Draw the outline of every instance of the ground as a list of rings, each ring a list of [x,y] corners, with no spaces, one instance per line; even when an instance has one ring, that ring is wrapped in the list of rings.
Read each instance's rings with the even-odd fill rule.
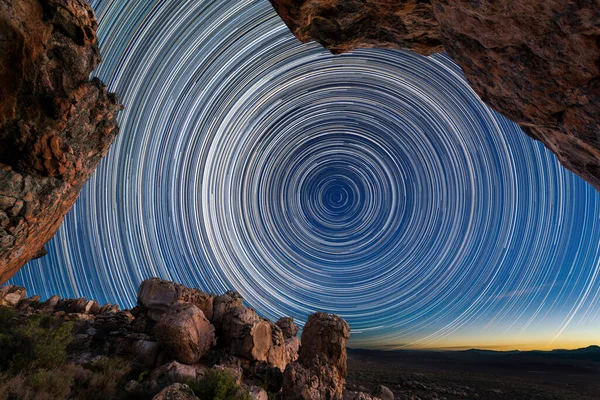
[[[600,395],[600,351],[596,349],[589,353],[524,353],[514,354],[472,351],[457,352],[405,351],[386,351],[348,350],[348,375],[346,385],[347,389],[371,392],[379,383],[388,387],[394,392],[397,399],[410,399],[413,395],[423,400],[432,399],[446,399],[523,400],[576,400],[598,399]]]

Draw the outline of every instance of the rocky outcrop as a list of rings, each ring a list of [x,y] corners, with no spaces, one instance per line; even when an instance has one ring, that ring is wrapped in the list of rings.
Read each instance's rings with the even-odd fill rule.
[[[336,53],[359,47],[393,47],[412,50],[425,55],[442,50],[439,41],[441,37],[446,50],[461,67],[474,90],[488,105],[519,124],[528,135],[542,142],[556,154],[561,163],[600,190],[600,0],[572,1],[550,0],[515,1],[511,0],[433,0],[429,1],[365,0],[340,1],[330,0],[270,0],[291,31],[302,41],[315,40]]]
[[[198,307],[192,304],[183,302],[174,305],[160,317],[154,329],[154,335],[159,343],[178,361],[187,364],[193,364],[199,361],[202,356],[214,346],[215,342],[215,331],[213,326]]]
[[[188,288],[183,285],[157,278],[152,278],[143,281],[138,290],[138,302],[140,306],[145,307],[148,311],[148,315],[152,320],[157,321],[163,313],[170,309],[176,302],[184,302],[192,304],[199,308],[207,319],[212,319],[213,315],[213,304],[214,296],[194,288]]]
[[[342,53],[357,48],[384,47],[409,49],[424,54],[431,54],[444,51],[437,21],[433,16],[432,7],[429,2],[420,0],[397,1],[393,0],[270,0],[274,7],[292,32],[303,42],[315,40],[334,53]]]
[[[44,245],[54,234],[76,199],[82,187],[108,149],[118,131],[115,116],[121,106],[116,96],[108,91],[99,79],[89,79],[90,74],[100,61],[95,31],[97,26],[93,11],[85,0],[0,0],[0,283],[4,282],[29,260],[45,254]]]
[[[316,313],[309,317],[302,333],[299,357],[298,361],[287,365],[284,373],[283,388],[284,399],[297,400],[330,399],[342,399],[344,383],[347,371],[346,366],[347,358],[346,345],[350,335],[350,328],[344,320],[335,315],[324,313]]]
[[[486,103],[521,126],[527,134],[542,142],[555,153],[564,166],[581,176],[595,187],[600,190],[600,0],[576,1],[549,0],[523,1],[502,1],[434,0],[435,15],[440,23],[446,49],[463,70],[472,87]]]
[[[346,373],[346,342],[349,336],[349,328],[345,321],[334,315],[320,313],[310,316],[302,336],[302,347],[297,337],[298,327],[291,318],[282,318],[275,323],[259,316],[254,309],[244,306],[242,297],[234,291],[214,298],[214,311],[209,319],[197,305],[198,301],[212,296],[195,289],[154,278],[143,282],[138,291],[139,305],[130,310],[120,310],[117,306],[109,304],[101,306],[95,301],[84,298],[64,299],[54,296],[42,303],[39,296],[26,297],[26,289],[16,286],[0,286],[0,306],[15,308],[22,317],[41,314],[48,314],[74,324],[74,347],[78,364],[87,365],[98,358],[116,356],[130,360],[145,371],[142,379],[130,381],[124,389],[135,398],[148,398],[149,394],[154,396],[169,385],[201,380],[217,371],[225,371],[255,399],[264,399],[269,396],[261,387],[269,390],[278,399],[340,399]]]

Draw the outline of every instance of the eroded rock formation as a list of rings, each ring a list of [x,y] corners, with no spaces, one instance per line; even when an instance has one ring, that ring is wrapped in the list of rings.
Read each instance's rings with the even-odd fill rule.
[[[442,50],[439,41],[441,37],[446,50],[461,67],[472,87],[486,103],[521,126],[528,135],[542,142],[556,154],[561,163],[600,190],[600,0],[535,0],[531,1],[495,0],[430,0],[410,1],[388,0],[271,0],[272,4],[295,35],[302,41],[315,40],[336,53],[359,47],[393,47],[412,50],[425,55]]]
[[[409,49],[422,54],[431,54],[444,51],[437,22],[433,16],[431,4],[427,1],[417,0],[398,1],[392,0],[271,0],[278,13],[294,34],[303,42],[315,40],[334,53],[342,53],[357,48],[385,47]]]
[[[283,395],[285,399],[294,400],[303,400],[324,399],[341,400],[343,396],[343,390],[347,371],[346,367],[347,357],[346,345],[350,335],[350,328],[344,320],[335,315],[324,313],[318,313],[310,315],[301,336],[301,343],[298,361],[287,365],[284,373],[283,388]]]
[[[173,384],[199,381],[215,371],[226,371],[255,399],[265,400],[271,396],[280,400],[304,399],[309,400],[342,399],[346,370],[346,345],[350,332],[349,325],[335,314],[317,313],[310,316],[302,334],[302,346],[297,338],[299,328],[291,318],[282,318],[275,323],[257,315],[256,311],[243,305],[242,296],[231,291],[215,298],[215,311],[209,319],[198,306],[198,300],[214,296],[175,283],[153,278],[143,282],[138,291],[138,306],[130,310],[120,310],[118,306],[109,304],[102,306],[95,301],[84,299],[64,299],[54,296],[42,303],[39,296],[26,297],[26,289],[16,286],[0,286],[0,306],[17,309],[21,318],[42,314],[74,323],[72,347],[76,350],[73,362],[82,365],[89,365],[104,357],[119,357],[133,361],[146,371],[141,378],[127,383],[125,390],[133,396],[146,398],[150,395],[160,399],[177,398],[172,396],[195,396],[184,387]],[[287,348],[288,341],[292,341],[296,347]]]
[[[82,187],[108,149],[118,131],[115,116],[121,106],[116,96],[108,91],[99,79],[89,79],[90,74],[100,61],[95,31],[97,26],[93,12],[85,0],[0,0],[0,283],[4,282],[29,260],[45,254],[44,244],[53,236],[76,199]]]

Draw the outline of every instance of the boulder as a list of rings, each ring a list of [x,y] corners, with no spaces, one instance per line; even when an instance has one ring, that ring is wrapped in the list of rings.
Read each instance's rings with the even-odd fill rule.
[[[185,364],[195,364],[215,343],[215,332],[214,328],[199,308],[192,304],[188,303],[177,303],[161,316],[153,330],[154,335],[160,344],[178,361]]]
[[[167,387],[155,396],[154,395],[153,400],[201,400],[195,396],[193,391],[187,384],[176,383]]]
[[[285,400],[316,400],[325,399],[340,400],[341,398],[337,397],[335,389],[328,385],[321,385],[319,377],[319,371],[312,370],[305,367],[297,362],[287,364],[283,378],[282,395]]]
[[[50,297],[49,299],[42,303],[40,307],[40,311],[46,313],[52,313],[54,312],[56,307],[60,300],[60,297],[55,295],[55,296]]]
[[[382,400],[393,400],[396,398],[395,397],[392,391],[387,387],[383,385],[378,385],[378,386],[374,392],[373,395],[378,398]]]
[[[217,329],[219,329],[223,321],[224,316],[228,314],[233,308],[243,307],[243,299],[239,293],[232,291],[227,291],[225,294],[214,297],[213,308],[213,316],[211,321]]]
[[[213,296],[194,288],[188,288],[183,285],[157,278],[150,278],[142,282],[138,290],[138,304],[148,310],[148,316],[156,322],[163,313],[176,303],[181,302],[186,302],[194,305],[204,312],[205,317],[211,320],[213,312]]]
[[[286,361],[285,350],[285,343],[281,329],[271,322],[265,319],[259,317],[254,309],[239,306],[229,310],[223,317],[221,330],[222,338],[221,344],[225,345],[229,350],[232,355],[240,356],[252,361],[263,361],[282,370],[285,368]]]
[[[208,369],[206,366],[200,364],[190,365],[182,364],[176,361],[171,361],[153,370],[150,375],[150,379],[158,381],[165,382],[169,384],[177,382],[183,382],[197,380],[203,377]]]
[[[294,338],[292,337],[297,337],[298,332],[300,328],[293,322],[293,318],[289,317],[282,317],[275,323],[281,330],[285,339]]]
[[[156,341],[140,339],[133,342],[131,349],[131,353],[135,358],[138,363],[147,367],[155,367],[160,351],[160,345]]]
[[[300,346],[300,340],[296,337],[293,337],[285,339],[285,345],[286,359],[287,363],[290,363],[298,360],[298,353]]]
[[[12,285],[8,285],[0,288],[0,306],[16,307],[22,299],[26,298],[26,292],[25,288],[18,286]]]
[[[298,361],[287,365],[284,373],[283,390],[284,397],[293,400],[307,400],[317,398],[342,399],[343,391],[347,369],[346,364],[347,360],[346,345],[350,335],[350,329],[347,323],[341,318],[335,315],[324,313],[317,313],[310,315],[302,333],[301,342]]]
[[[264,389],[257,386],[251,386],[249,390],[249,394],[252,399],[255,400],[268,400],[268,395],[266,391]]]

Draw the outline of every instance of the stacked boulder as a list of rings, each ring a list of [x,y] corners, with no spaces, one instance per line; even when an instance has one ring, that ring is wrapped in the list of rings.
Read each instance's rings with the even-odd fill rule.
[[[91,362],[98,357],[118,355],[135,361],[149,371],[142,381],[130,381],[125,389],[133,395],[162,393],[158,398],[167,398],[177,392],[187,392],[181,385],[166,390],[167,386],[202,379],[210,368],[230,371],[255,399],[267,399],[266,388],[280,399],[341,399],[346,372],[346,345],[350,331],[347,323],[338,316],[320,313],[310,316],[302,334],[302,346],[298,337],[299,327],[288,316],[274,322],[259,316],[255,310],[244,305],[242,297],[238,293],[230,291],[218,296],[156,278],[143,281],[138,290],[138,305],[130,310],[120,310],[118,306],[109,304],[102,306],[95,301],[84,299],[64,299],[54,296],[41,303],[38,295],[26,299],[25,289],[17,286],[0,286],[0,306],[15,307],[22,315],[49,314],[62,319],[75,321],[74,344],[78,348],[76,362],[83,363]]]
[[[283,395],[286,400],[307,400],[324,399],[341,400],[343,396],[343,389],[347,372],[346,367],[347,358],[346,345],[350,335],[350,327],[343,319],[335,315],[324,313],[316,313],[309,317],[302,333],[300,350],[298,361],[288,364],[284,372],[283,385]]]

